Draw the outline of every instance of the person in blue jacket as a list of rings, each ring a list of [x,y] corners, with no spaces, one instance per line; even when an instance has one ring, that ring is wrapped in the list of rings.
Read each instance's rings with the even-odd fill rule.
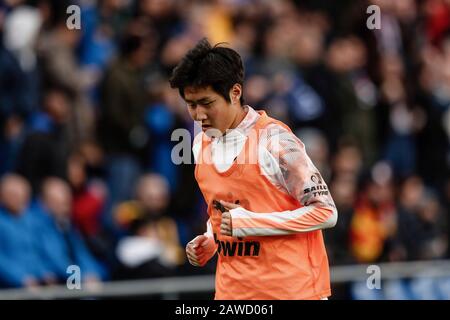
[[[56,275],[58,282],[65,283],[70,274],[68,267],[72,265],[80,267],[82,282],[96,283],[107,278],[107,273],[106,268],[97,261],[88,249],[80,233],[71,222],[72,195],[69,185],[63,180],[59,178],[51,177],[45,180],[42,185],[40,198],[38,202],[35,206],[35,217],[40,220],[38,226],[39,234],[40,255],[45,261],[49,269]]]
[[[13,174],[7,174],[1,178],[0,183],[0,287],[6,288],[13,287],[25,287],[30,288],[52,283],[54,277],[46,267],[44,262],[39,255],[38,243],[36,242],[35,223],[33,216],[28,209],[27,210],[30,197],[30,185],[23,177]]]

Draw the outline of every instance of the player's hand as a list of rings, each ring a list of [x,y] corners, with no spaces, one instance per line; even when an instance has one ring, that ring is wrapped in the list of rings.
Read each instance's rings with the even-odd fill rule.
[[[231,236],[232,236],[232,218],[230,213],[229,210],[234,209],[240,207],[240,205],[220,200],[220,203],[229,211],[222,213],[222,217],[220,231],[222,235]]]
[[[204,266],[215,253],[216,247],[213,239],[204,235],[199,235],[187,244],[186,251],[187,257],[191,265],[200,267]]]

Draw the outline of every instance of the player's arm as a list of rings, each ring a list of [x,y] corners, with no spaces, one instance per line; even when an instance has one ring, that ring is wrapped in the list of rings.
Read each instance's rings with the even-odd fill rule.
[[[298,200],[300,206],[296,209],[281,212],[257,213],[232,204],[224,203],[225,207],[229,210],[229,214],[224,216],[225,224],[222,233],[238,237],[254,236],[282,235],[306,232],[333,227],[337,221],[337,211],[333,200],[326,184],[321,175],[310,159],[306,152],[304,145],[292,132],[282,129],[271,134],[267,133],[266,139],[261,139],[262,147],[260,154],[261,161],[269,164],[264,167],[272,169],[263,169],[263,173],[270,176],[271,180],[292,196]],[[229,219],[229,226],[225,225]]]

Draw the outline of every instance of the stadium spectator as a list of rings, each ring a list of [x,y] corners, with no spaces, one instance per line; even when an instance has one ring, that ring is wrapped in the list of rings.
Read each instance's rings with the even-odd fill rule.
[[[23,177],[13,174],[9,174],[2,177],[0,181],[0,287],[20,287],[35,288],[43,284],[54,283],[55,275],[47,269],[42,259],[39,255],[38,244],[36,240],[36,234],[34,217],[28,209],[30,197],[30,185]]]
[[[111,193],[111,200],[114,204],[131,198],[133,187],[142,169],[143,153],[148,143],[148,135],[144,126],[144,111],[148,97],[144,81],[145,69],[151,62],[154,44],[151,31],[145,24],[135,22],[129,26],[121,40],[120,47],[120,56],[107,69],[100,88],[100,115],[98,131],[100,140],[108,158],[108,181]]]
[[[389,255],[392,245],[392,240],[395,235],[397,226],[397,209],[394,202],[392,185],[390,181],[383,182],[375,180],[377,178],[371,178],[365,185],[363,190],[358,196],[350,226],[350,249],[357,262],[364,263],[369,263],[389,260]]]
[[[167,181],[161,176],[154,174],[146,174],[139,179],[136,189],[136,200],[130,201],[120,204],[116,211],[117,222],[127,231],[127,235],[120,240],[117,246],[117,257],[122,266],[117,272],[117,278],[145,278],[162,276],[175,275],[178,267],[185,263],[184,250],[180,245],[176,222],[167,215],[167,207],[169,203],[169,187]]]
[[[68,126],[72,119],[70,109],[70,98],[65,90],[60,87],[52,87],[45,92],[43,96],[43,111],[33,115],[32,121],[30,122],[29,131],[21,147],[17,161],[17,171],[29,180],[35,195],[39,192],[40,185],[47,176],[56,176],[64,179],[67,175],[67,162],[70,150],[73,146],[73,141]]]
[[[413,176],[408,178],[404,181],[400,191],[399,209],[398,216],[398,225],[399,229],[397,234],[398,240],[405,254],[405,260],[422,260],[444,258],[447,248],[447,240],[444,233],[445,227],[447,222],[442,210],[441,206],[433,192],[425,187],[421,178]]]
[[[88,283],[95,283],[107,278],[106,271],[93,256],[89,251],[79,231],[72,223],[72,196],[69,184],[59,178],[49,177],[43,183],[39,205],[35,206],[35,210],[40,210],[34,214],[39,221],[35,224],[36,232],[36,241],[39,246],[39,253],[51,272],[56,275],[59,282],[65,283],[67,279],[67,270],[69,266],[75,265],[80,267],[83,282]]]

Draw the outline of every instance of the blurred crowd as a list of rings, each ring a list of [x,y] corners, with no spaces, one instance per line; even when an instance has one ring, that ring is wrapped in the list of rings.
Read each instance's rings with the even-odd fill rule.
[[[368,1],[222,0],[3,0],[0,9],[0,287],[30,287],[65,282],[67,265],[79,265],[85,282],[193,274],[213,272],[213,261],[205,269],[191,268],[185,260],[184,247],[192,237],[205,231],[206,207],[195,181],[192,164],[175,165],[171,160],[173,130],[182,127],[194,133],[193,124],[177,91],[169,88],[168,79],[173,68],[188,49],[205,36],[213,43],[226,42],[242,55],[246,71],[244,97],[247,104],[285,122],[304,143],[310,156],[328,184],[339,211],[338,225],[324,233],[331,265],[449,258],[450,178],[450,0],[372,0]],[[73,3],[81,7],[81,29],[69,29],[66,9]],[[368,5],[377,5],[381,10],[381,28],[372,30],[366,26]]]

